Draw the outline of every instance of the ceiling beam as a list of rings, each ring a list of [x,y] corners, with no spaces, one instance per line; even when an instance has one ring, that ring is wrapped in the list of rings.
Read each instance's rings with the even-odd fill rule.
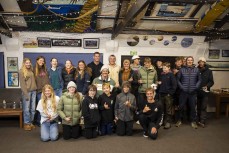
[[[198,5],[195,9],[190,16],[191,17],[195,17],[196,13],[197,14],[204,4],[198,4]]]
[[[222,20],[221,18],[221,21],[216,23],[214,28],[218,29],[221,28],[223,28],[221,27],[229,21],[229,14],[226,14]]]
[[[135,18],[145,7],[149,4],[150,0],[137,0],[136,3],[137,4],[133,4],[129,11],[127,13],[125,17],[117,26],[114,30],[113,34],[112,32],[112,36],[111,38],[113,39],[119,35],[129,22]]]
[[[150,16],[152,12],[154,6],[156,2],[150,2],[148,6],[147,10],[145,14],[145,16]]]
[[[215,0],[151,0],[151,2],[166,3],[184,3],[188,4],[186,3],[193,4],[205,4],[203,3],[208,4],[213,4],[213,3],[217,1]]]
[[[112,30],[113,32],[116,28],[117,27],[120,14],[123,2],[123,0],[119,0],[117,6],[116,16],[115,17],[113,26],[113,30]]]

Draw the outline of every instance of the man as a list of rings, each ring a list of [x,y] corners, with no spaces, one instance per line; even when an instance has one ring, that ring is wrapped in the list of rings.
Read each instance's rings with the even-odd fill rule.
[[[139,121],[141,125],[143,128],[144,132],[143,136],[146,137],[148,137],[149,135],[150,138],[155,140],[157,138],[158,134],[158,130],[161,126],[163,122],[163,112],[161,104],[157,102],[154,100],[155,94],[155,93],[154,89],[150,88],[147,88],[146,91],[146,95],[147,99],[145,100],[144,101],[144,108],[143,106],[140,110]]]
[[[93,61],[87,65],[90,69],[91,67],[92,73],[91,80],[91,84],[92,82],[95,78],[100,76],[100,72],[101,68],[103,65],[100,61],[100,53],[99,52],[95,52],[93,56]]]
[[[206,59],[204,57],[200,57],[198,63],[198,68],[201,74],[201,79],[200,90],[198,91],[197,100],[197,107],[198,123],[200,126],[204,128],[205,127],[205,123],[207,116],[207,111],[206,113],[208,98],[210,89],[214,84],[213,76],[212,71],[211,71],[206,63]]]
[[[138,82],[140,85],[138,89],[139,94],[138,101],[138,108],[141,108],[142,103],[146,98],[146,97],[145,93],[147,88],[151,87],[151,86],[153,83],[156,84],[158,79],[156,70],[155,69],[151,62],[151,59],[148,57],[147,56],[144,60],[144,67],[141,67],[139,71],[140,75],[140,77],[138,81]]]
[[[103,92],[102,87],[103,83],[109,83],[110,85],[111,91],[112,91],[115,85],[115,81],[111,78],[109,76],[109,69],[108,65],[103,65],[100,71],[101,73],[101,75],[93,80],[92,84],[96,85],[97,89],[97,95],[95,96],[99,97]]]
[[[119,84],[119,77],[120,65],[119,67],[116,63],[116,56],[114,55],[110,55],[109,58],[109,63],[108,68],[109,66],[109,73],[110,71],[109,75],[111,79],[112,78],[115,82],[115,86],[117,89],[120,85]]]
[[[196,106],[197,92],[200,86],[201,80],[201,76],[198,68],[197,68],[193,65],[194,61],[193,57],[191,56],[190,56],[186,58],[186,66],[182,67],[178,73],[177,76],[177,81],[178,85],[181,90],[180,96],[179,99],[179,109],[178,120],[176,124],[177,128],[178,127],[182,124],[181,119],[182,118],[181,114],[183,114],[184,108],[187,102],[189,104],[190,112],[191,126],[195,129],[197,129],[196,118]]]

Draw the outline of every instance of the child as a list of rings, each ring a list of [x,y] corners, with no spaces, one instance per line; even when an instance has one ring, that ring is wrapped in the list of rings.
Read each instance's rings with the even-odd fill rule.
[[[44,86],[42,90],[42,94],[41,98],[38,103],[37,107],[37,111],[39,111],[41,116],[40,125],[41,123],[41,129],[40,127],[41,135],[41,140],[43,141],[47,141],[51,139],[51,141],[54,141],[58,139],[58,123],[57,105],[59,101],[59,97],[57,96],[55,96],[54,89],[48,84]]]
[[[131,89],[130,83],[126,81],[127,82],[123,82],[122,89],[122,93],[118,94],[116,98],[115,109],[115,118],[117,126],[117,132],[116,130],[117,135],[121,136],[128,135],[126,136],[131,136],[132,134],[133,125],[134,121],[134,113],[136,109],[136,100],[134,95],[130,93],[130,87]]]
[[[78,93],[76,89],[78,89],[77,88],[76,84],[72,81],[70,81],[67,86],[67,92],[66,92],[62,95],[58,104],[58,108],[57,108],[59,116],[62,118],[63,130],[63,137],[66,141],[67,140],[71,138],[77,139],[80,135],[80,127],[79,123],[81,116],[81,107],[83,96]]]
[[[101,124],[100,129],[101,135],[107,135],[105,134],[111,135],[113,130],[114,112],[115,97],[110,91],[111,88],[109,83],[105,83],[102,85],[103,93],[103,94],[99,96],[98,100],[99,102],[99,107],[101,115]]]
[[[177,84],[176,79],[173,73],[171,72],[170,67],[170,63],[165,62],[164,64],[163,62],[163,71],[161,75],[161,79],[159,93],[159,99],[161,103],[164,108],[164,115],[165,113],[164,120],[164,129],[169,129],[171,126],[172,117],[173,113],[173,96],[176,90]]]
[[[96,92],[97,90],[95,85],[89,85],[88,90],[88,95],[86,95],[83,101],[82,106],[82,115],[84,118],[84,127],[85,125],[84,133],[85,137],[89,139],[94,138],[96,138],[98,133],[97,132],[98,127],[100,119],[100,116],[98,106],[98,101],[96,97]]]

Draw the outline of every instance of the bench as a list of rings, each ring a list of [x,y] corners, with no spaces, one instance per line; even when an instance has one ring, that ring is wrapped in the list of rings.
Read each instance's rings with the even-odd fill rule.
[[[22,109],[18,108],[17,109],[7,108],[6,109],[0,108],[0,116],[8,116],[6,117],[10,116],[8,117],[13,116],[19,116],[19,123],[21,129],[23,126],[23,122]]]

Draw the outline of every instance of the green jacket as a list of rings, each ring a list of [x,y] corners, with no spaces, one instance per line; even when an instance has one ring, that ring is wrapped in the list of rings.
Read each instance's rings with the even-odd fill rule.
[[[71,95],[67,92],[65,92],[61,97],[59,102],[58,105],[57,110],[59,115],[62,119],[62,124],[69,125],[71,125],[72,126],[80,123],[81,114],[82,106],[81,108],[83,98],[81,94],[80,96],[80,100],[79,102],[75,96],[76,95]],[[66,117],[71,117],[72,120],[69,122],[67,122],[63,119]]]
[[[157,82],[158,81],[157,72],[154,67],[155,66],[152,66],[148,69],[144,68],[146,67],[141,67],[139,71],[140,75],[140,78],[143,82],[139,87],[138,89],[139,93],[145,93],[145,91],[146,89],[151,87],[152,84]]]

